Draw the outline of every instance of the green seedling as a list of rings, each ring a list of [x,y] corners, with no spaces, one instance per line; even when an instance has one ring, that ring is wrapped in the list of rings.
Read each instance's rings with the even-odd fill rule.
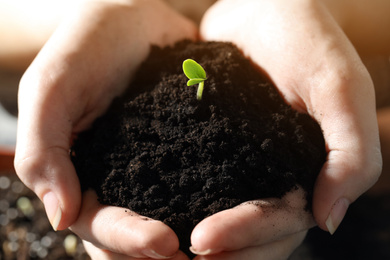
[[[201,100],[204,86],[204,81],[207,79],[205,70],[202,67],[202,66],[195,61],[191,59],[188,59],[183,62],[182,68],[183,66],[183,70],[184,74],[190,79],[187,82],[187,86],[191,86],[197,84],[198,84],[197,97],[198,100]]]

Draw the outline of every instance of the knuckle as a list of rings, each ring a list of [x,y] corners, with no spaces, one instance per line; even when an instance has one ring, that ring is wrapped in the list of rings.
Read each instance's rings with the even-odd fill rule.
[[[34,186],[35,181],[37,178],[36,173],[39,172],[38,167],[39,169],[39,164],[36,158],[37,157],[32,156],[28,157],[22,157],[16,156],[14,162],[15,171],[19,177],[27,187],[34,190]]]

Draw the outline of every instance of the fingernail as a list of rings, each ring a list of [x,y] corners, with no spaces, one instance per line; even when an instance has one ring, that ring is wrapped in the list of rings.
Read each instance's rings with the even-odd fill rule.
[[[152,250],[147,250],[143,251],[143,254],[148,257],[150,258],[157,259],[170,259],[174,257],[176,255],[168,256],[164,256],[157,253],[156,251]]]
[[[325,223],[330,234],[334,234],[342,221],[345,215],[350,204],[349,200],[345,199],[346,198],[342,198],[338,200],[337,200],[335,204],[334,204],[328,217]]]
[[[197,255],[201,255],[201,256],[213,254],[220,252],[221,250],[212,249],[202,250],[204,251],[199,251],[192,246],[189,248],[192,253]]]
[[[43,200],[43,201],[48,218],[51,224],[54,231],[57,231],[59,225],[62,217],[62,212],[60,207],[59,202],[56,196],[53,192],[49,192],[44,195]]]

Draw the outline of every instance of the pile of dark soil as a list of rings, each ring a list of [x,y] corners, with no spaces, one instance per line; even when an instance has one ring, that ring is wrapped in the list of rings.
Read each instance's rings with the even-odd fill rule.
[[[116,100],[106,115],[96,121],[92,129],[79,135],[72,149],[72,158],[80,179],[83,189],[92,188],[96,191],[101,203],[129,208],[137,213],[163,221],[175,231],[181,241],[181,249],[188,253],[190,234],[194,226],[207,216],[250,200],[272,197],[280,197],[299,186],[307,191],[308,210],[310,210],[313,185],[326,156],[324,141],[319,125],[307,115],[298,113],[286,104],[273,85],[262,73],[231,44],[218,42],[196,43],[185,41],[166,49],[153,48],[150,56],[140,69],[135,80],[121,99]],[[196,99],[196,86],[188,87],[181,66],[183,61],[191,57],[203,66],[208,76],[201,102]]]

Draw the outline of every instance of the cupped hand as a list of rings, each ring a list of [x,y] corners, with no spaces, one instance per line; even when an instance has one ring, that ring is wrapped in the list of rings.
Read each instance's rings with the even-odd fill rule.
[[[310,211],[307,210],[305,196],[305,192],[300,188],[287,193],[282,199],[272,198],[254,201],[246,202],[234,208],[222,211],[205,219],[196,226],[192,234],[191,239],[192,246],[191,251],[199,256],[194,259],[214,260],[241,259],[266,259],[271,260],[282,259],[286,259],[304,239],[309,228],[315,226],[315,222]]]
[[[138,66],[147,57],[151,43],[164,46],[185,38],[194,39],[197,35],[197,28],[191,22],[173,11],[160,0],[87,1],[69,15],[56,30],[38,55],[21,80],[19,92],[19,117],[15,163],[16,172],[23,182],[36,193],[43,202],[49,219],[54,229],[65,229],[75,222],[79,214],[81,203],[81,194],[79,182],[74,168],[70,160],[69,151],[72,136],[88,128],[93,121],[106,110],[114,98],[122,93]],[[116,238],[121,240],[126,238]]]
[[[326,142],[327,160],[320,173],[316,182],[313,200],[313,212],[316,222],[322,228],[333,234],[341,222],[350,204],[377,181],[382,165],[375,109],[374,88],[370,77],[354,48],[333,18],[322,5],[320,1],[310,0],[277,0],[273,1],[251,0],[243,2],[236,0],[219,0],[204,16],[200,30],[202,39],[233,42],[265,72],[275,84],[286,101],[299,111],[308,113],[321,125]]]
[[[90,190],[84,193],[80,214],[77,221],[69,228],[74,232],[82,239],[85,247],[92,259],[104,260],[107,259],[135,259],[139,258],[158,259],[188,260],[188,258],[183,252],[178,251],[179,245],[179,241],[173,230],[161,222],[141,216],[125,208],[110,206],[104,206],[98,203],[96,193]]]

